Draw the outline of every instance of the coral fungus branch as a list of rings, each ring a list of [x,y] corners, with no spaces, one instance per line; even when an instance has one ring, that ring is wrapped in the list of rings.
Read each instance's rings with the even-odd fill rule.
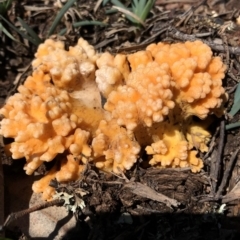
[[[33,74],[26,79],[25,84],[18,86],[18,92],[10,97],[0,112],[4,117],[0,123],[0,134],[7,138],[12,138],[13,142],[7,146],[12,154],[13,160],[25,157],[26,161],[24,168],[27,174],[31,174],[45,162],[55,161],[54,166],[43,178],[33,184],[33,191],[42,192],[44,199],[50,200],[55,190],[49,184],[54,177],[59,182],[66,182],[78,180],[87,163],[90,162],[101,170],[118,174],[131,169],[138,159],[141,152],[145,150],[147,154],[143,164],[161,168],[183,168],[190,167],[193,172],[199,172],[203,167],[203,162],[198,156],[199,151],[206,152],[211,135],[206,128],[210,123],[209,115],[221,116],[224,112],[224,104],[227,98],[222,82],[226,69],[220,57],[214,57],[210,47],[201,41],[197,41],[171,44],[167,43],[150,44],[146,49],[132,54],[123,54],[97,53],[88,42],[80,38],[77,45],[65,51],[63,42],[48,40],[39,46],[33,62]],[[106,100],[103,108],[102,98]],[[198,118],[197,122],[194,117]]]

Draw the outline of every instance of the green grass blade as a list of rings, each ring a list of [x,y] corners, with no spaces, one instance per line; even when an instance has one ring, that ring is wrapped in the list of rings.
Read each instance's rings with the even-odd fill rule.
[[[239,99],[236,103],[235,101],[229,113],[227,113],[233,117],[240,109],[240,101]]]
[[[0,1],[0,14],[5,15],[10,7],[12,3],[13,0],[4,0],[6,1],[2,0],[4,1]]]
[[[0,14],[0,19],[1,19],[9,25],[9,27],[10,27],[24,38],[28,40],[33,44],[37,46],[38,46],[38,43],[33,39],[29,36],[25,34],[17,28],[11,23],[2,16]]]
[[[154,4],[155,2],[155,0],[151,0],[150,2],[149,0],[142,10],[141,14],[138,16],[144,21],[145,21]]]
[[[14,0],[8,0],[7,2],[6,9],[8,10],[10,7],[13,1]]]
[[[137,8],[137,12],[138,10],[137,15],[140,17],[142,14],[142,12],[146,5],[146,0],[139,0],[138,3]],[[150,0],[147,2],[151,2],[151,0]]]
[[[111,3],[117,6],[122,8],[127,9],[127,7],[119,1],[117,0],[111,0]]]
[[[231,123],[227,125],[226,125],[225,129],[228,130],[230,130],[234,128],[240,127],[240,122],[234,122],[236,123]]]
[[[78,22],[74,22],[73,25],[75,27],[85,26],[96,25],[101,26],[105,26],[108,24],[98,21],[82,21]],[[60,35],[64,35],[66,33],[67,29],[65,28],[61,30],[59,34]]]
[[[106,12],[104,13],[108,14],[112,14],[118,12],[116,9],[108,9],[104,11]]]
[[[10,34],[12,33],[9,33],[6,29],[6,27],[5,29],[1,23],[0,24],[0,31],[1,31],[7,36],[11,39],[15,41],[18,41]]]
[[[141,20],[132,10],[133,9],[129,10],[127,7],[117,0],[111,0],[111,3],[115,5],[115,6],[112,7],[116,9],[118,9],[116,10],[123,12],[127,19],[133,23],[138,23],[139,25],[139,23],[143,25],[144,27],[144,23]]]
[[[132,12],[138,16],[139,14],[139,10],[140,12],[139,8],[139,4],[137,0],[133,0],[132,5],[131,3],[132,8]]]
[[[119,1],[117,0],[111,0],[111,3],[118,7],[119,8],[121,8],[127,11],[129,11],[129,9],[123,4]],[[124,13],[125,17],[130,21],[134,23],[138,23],[138,21],[136,20],[128,14],[126,13]],[[118,10],[119,12],[119,9]]]
[[[73,25],[75,27],[85,26],[90,25],[94,25],[105,26],[108,24],[98,21],[82,21],[78,22],[74,22]]]
[[[234,95],[234,102],[232,107],[229,113],[228,114],[232,116],[234,116],[240,109],[240,85],[238,82],[238,85]]]
[[[39,38],[39,36],[31,29],[33,28],[31,28],[19,17],[17,18],[18,20],[25,29],[30,36],[39,44],[43,41]]]
[[[132,6],[136,7],[140,5],[139,4],[138,0],[133,0],[132,5]]]
[[[104,6],[108,3],[106,2],[109,2],[109,0],[103,0],[102,3],[103,7]]]
[[[51,26],[48,33],[48,37],[53,34],[53,33],[55,30],[57,26],[61,20],[63,16],[68,10],[75,2],[77,0],[69,0],[62,8],[59,13],[58,13]]]
[[[235,92],[234,97],[234,102],[240,100],[240,85],[239,82]]]
[[[145,25],[143,21],[135,14],[131,11],[127,10],[124,8],[119,7],[117,6],[113,6],[114,9],[116,9],[121,12],[125,14],[126,18],[134,23],[138,23],[138,24],[140,23],[144,28],[145,26]]]

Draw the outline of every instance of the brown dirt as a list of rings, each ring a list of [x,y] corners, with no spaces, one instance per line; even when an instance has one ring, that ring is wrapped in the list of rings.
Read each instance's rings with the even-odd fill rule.
[[[86,207],[82,210],[77,212],[78,224],[75,229],[66,234],[65,239],[93,239],[179,239],[239,239],[240,233],[240,221],[239,217],[240,201],[238,200],[227,202],[227,210],[222,214],[218,214],[218,210],[224,202],[224,198],[236,185],[239,180],[239,174],[240,158],[237,156],[232,170],[228,165],[232,155],[240,145],[240,129],[224,131],[224,135],[219,134],[220,123],[224,120],[225,124],[238,121],[240,117],[238,113],[232,120],[217,119],[212,133],[216,133],[212,143],[213,147],[206,157],[204,170],[196,175],[187,170],[165,169],[161,170],[143,169],[140,164],[120,178],[112,175],[106,175],[96,170],[93,166],[89,165],[81,180],[67,185],[55,184],[57,191],[62,191],[79,196],[78,190],[83,190],[88,193],[83,197]],[[239,1],[235,0],[225,1],[209,0],[195,6],[195,1],[175,1],[157,0],[155,6],[146,22],[146,28],[138,28],[130,23],[119,13],[106,15],[105,10],[110,9],[110,3],[94,12],[96,1],[87,1],[78,0],[75,9],[81,13],[78,20],[95,20],[107,22],[108,26],[104,27],[96,26],[86,26],[73,29],[71,25],[72,16],[63,19],[57,30],[67,27],[67,35],[60,37],[68,46],[74,44],[80,36],[89,41],[98,51],[127,52],[138,50],[145,47],[145,44],[162,41],[177,42],[187,40],[184,38],[200,37],[210,43],[215,55],[220,55],[230,68],[224,81],[225,89],[231,93],[226,108],[230,109],[233,99],[233,90],[239,80],[239,54],[229,53],[227,46],[240,48],[240,27],[234,23],[239,14]],[[33,58],[37,47],[23,39],[15,32],[8,28],[18,42],[13,41],[0,32],[0,89],[0,108],[4,103],[5,99],[13,94],[31,71],[29,65]],[[25,20],[38,34],[42,39],[46,38],[47,31],[57,13],[57,9],[53,8],[43,11],[32,12],[27,10],[26,6],[53,6],[53,1],[25,1],[14,3],[8,14],[9,19],[18,27],[18,16]],[[4,174],[21,172],[22,165],[6,156],[2,158]],[[229,175],[221,193],[216,198],[216,193],[223,178],[224,173],[229,170]],[[159,192],[170,199],[176,200],[179,204],[166,204],[167,200],[161,201],[157,200]],[[20,239],[21,232],[6,231],[6,236],[15,239]],[[216,44],[217,40],[224,47],[222,51],[218,51]],[[219,174],[214,171],[216,166],[220,166]],[[223,146],[222,152],[218,148],[222,140]],[[174,27],[178,32],[172,30],[169,26]],[[9,212],[5,211],[5,219]],[[217,185],[214,192],[213,184]],[[42,173],[47,170],[41,168]],[[192,7],[192,11],[187,11]]]

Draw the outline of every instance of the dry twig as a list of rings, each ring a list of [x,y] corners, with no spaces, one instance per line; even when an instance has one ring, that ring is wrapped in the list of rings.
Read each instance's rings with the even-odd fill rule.
[[[227,183],[229,177],[235,161],[237,156],[240,149],[240,146],[232,155],[225,171],[220,185],[216,195],[216,198],[219,198],[222,194],[224,188],[226,187]]]
[[[219,175],[221,161],[222,157],[222,153],[224,148],[225,127],[225,122],[226,121],[222,120],[220,126],[220,131],[218,148],[216,156],[215,155],[213,160],[212,158],[211,164],[210,175],[212,186],[212,195],[215,195],[217,187]]]
[[[64,204],[64,200],[62,199],[55,199],[55,200],[43,203],[36,206],[32,207],[31,208],[20,211],[13,213],[10,214],[5,221],[3,225],[4,228],[8,226],[12,221],[17,220],[17,219],[22,217],[33,212],[37,211],[53,206],[57,205],[60,206]]]
[[[222,44],[215,44],[214,42],[201,39],[197,38],[196,35],[191,35],[185,34],[177,30],[175,27],[171,26],[168,29],[168,36],[172,37],[173,39],[177,39],[183,41],[193,41],[200,40],[206,44],[214,50],[220,52],[224,52],[226,51],[226,47]],[[240,55],[240,47],[234,47],[228,46],[229,52],[229,53],[237,55]]]

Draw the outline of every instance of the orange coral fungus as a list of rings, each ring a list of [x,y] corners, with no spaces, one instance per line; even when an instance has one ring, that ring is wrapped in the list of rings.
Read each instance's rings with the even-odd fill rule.
[[[37,181],[35,181],[32,187],[33,191],[37,193],[43,193],[42,198],[45,200],[50,200],[55,192],[55,190],[53,187],[49,186],[51,180],[55,179],[59,182],[65,182],[77,180],[79,177],[84,168],[84,165],[80,164],[80,158],[76,157],[72,155],[67,155],[67,157],[65,157],[59,160],[60,162],[60,168],[59,170],[56,164],[44,177]]]
[[[53,40],[46,40],[45,43],[40,45],[36,54],[35,53],[36,58],[32,64],[34,68],[38,68],[45,72],[49,72],[51,74],[51,78],[55,86],[67,90],[72,90],[84,83],[84,80],[88,80],[89,78],[94,79],[95,67],[95,63],[98,57],[94,50],[94,48],[81,38],[80,38],[77,45],[74,47],[70,47],[68,52],[64,50],[64,46],[61,42],[57,42],[56,46],[54,47]]]
[[[103,95],[103,96],[108,97],[109,94],[119,86],[123,84],[123,80],[128,76],[129,72],[129,68],[127,62],[127,58],[126,56],[122,54],[117,54],[114,58],[110,53],[106,52],[101,55],[97,61],[98,70],[96,70],[96,80],[99,89]]]
[[[36,193],[42,193],[42,199],[47,200],[51,200],[54,193],[55,193],[55,189],[53,187],[49,186],[50,181],[55,178],[55,177],[57,170],[57,166],[54,166],[46,175],[39,180],[34,182],[32,186],[33,191]]]
[[[189,42],[173,44],[158,43],[149,45],[147,48],[152,54],[155,61],[162,65],[166,63],[169,65],[171,74],[173,79],[176,84],[174,94],[176,98],[176,102],[183,111],[182,115],[186,117],[190,115],[195,115],[202,119],[207,117],[207,114],[214,113],[216,108],[220,108],[223,101],[225,92],[222,86],[222,81],[226,67],[219,57],[212,57],[212,51],[208,46],[200,41],[193,42]]]
[[[170,124],[164,123],[154,127],[149,130],[152,135],[153,143],[149,146],[146,147],[146,151],[148,155],[153,155],[149,163],[154,166],[163,167],[191,167],[192,172],[198,172],[203,167],[203,163],[201,159],[197,158],[196,155],[197,151],[192,151],[191,149],[192,147],[185,138],[184,135],[177,126],[174,126]]]
[[[193,172],[199,172],[203,166],[202,160],[197,157],[198,151],[207,151],[210,134],[206,129],[206,125],[198,123],[211,114],[222,115],[224,110],[223,106],[226,96],[222,83],[226,68],[220,57],[214,57],[210,48],[200,41],[170,44],[166,43],[151,44],[145,50],[131,54],[118,54],[114,56],[107,52],[98,54],[88,42],[80,38],[77,45],[65,51],[63,43],[47,40],[39,46],[32,64],[34,71],[18,89],[19,92],[10,97],[0,112],[4,117],[0,123],[0,134],[7,138],[13,138],[13,142],[8,146],[14,159],[25,157],[26,161],[25,169],[27,174],[32,174],[43,162],[56,160],[55,165],[45,177],[34,183],[33,188],[34,192],[43,192],[43,199],[50,199],[55,189],[48,186],[51,179],[56,178],[60,183],[78,179],[83,168],[89,161],[100,169],[118,174],[131,168],[137,160],[141,150],[145,149],[149,158],[150,165],[158,167],[190,167]],[[106,102],[103,110],[101,97],[105,97]],[[199,122],[193,121],[192,115],[199,117]]]
[[[202,152],[206,152],[208,151],[208,147],[207,144],[209,143],[211,136],[211,135],[207,130],[206,123],[202,124],[197,123],[193,122],[187,126],[187,134],[186,136],[189,143],[192,147],[194,147]]]
[[[96,137],[93,140],[92,145],[94,153],[94,157],[96,157],[96,166],[101,169],[107,171],[112,171],[116,173],[120,173],[120,172],[125,170],[129,170],[137,160],[138,155],[140,151],[140,147],[138,143],[134,140],[133,136],[131,137],[124,128],[121,127],[113,120],[109,122],[102,120],[96,133]],[[104,156],[104,158],[100,157]]]
[[[37,59],[33,61],[34,71],[32,75],[28,77],[24,84],[17,88],[19,92],[9,98],[6,104],[0,111],[5,117],[1,122],[1,126],[0,133],[5,137],[14,138],[14,142],[11,145],[10,150],[14,159],[25,157],[27,161],[25,168],[27,174],[31,174],[45,161],[51,161],[58,155],[67,151],[75,156],[81,154],[88,157],[91,155],[91,149],[89,145],[90,135],[95,132],[99,122],[103,117],[104,113],[101,107],[100,95],[98,90],[93,98],[85,97],[91,93],[96,92],[97,87],[94,81],[94,74],[90,80],[86,71],[81,71],[81,68],[84,63],[89,63],[94,67],[90,70],[95,72],[95,68],[96,54],[92,47],[85,41],[80,39],[77,46],[66,52],[63,48],[63,44],[58,42],[54,45],[53,40],[48,40],[43,44],[40,45],[36,55]],[[73,92],[69,88],[71,82],[71,87],[75,87]],[[60,70],[56,79],[56,69]],[[79,97],[77,93],[82,93]],[[62,89],[64,86],[67,90]]]
[[[118,87],[116,91],[111,92],[104,107],[106,110],[111,112],[113,117],[117,120],[118,124],[126,126],[127,129],[132,130],[140,123],[146,124],[147,126],[151,126],[153,122],[158,122],[163,121],[164,116],[168,115],[170,109],[174,108],[174,103],[172,100],[172,88],[173,84],[168,71],[168,66],[165,64],[159,65],[155,62],[151,62],[146,65],[139,65],[136,70],[131,72],[126,80],[127,85]]]
[[[86,146],[90,133],[80,129],[83,120],[75,114],[73,113],[69,95],[66,91],[57,89],[52,86],[45,89],[45,93],[36,93],[31,96],[24,94],[29,91],[24,85],[19,88],[19,93],[9,98],[8,102],[0,111],[6,118],[2,119],[0,133],[5,137],[14,138],[15,141],[11,144],[10,150],[14,159],[25,157],[27,161],[25,168],[27,174],[31,174],[41,165],[43,161],[52,161],[57,154],[62,153],[67,149],[74,154],[81,154],[85,149],[85,154],[89,156],[89,150],[86,150]],[[80,142],[79,140],[80,136],[82,136]],[[78,137],[74,137],[77,133]]]
[[[128,60],[130,64],[132,72],[133,71],[135,71],[139,65],[147,65],[148,63],[153,61],[153,59],[150,51],[140,51],[138,52],[137,52],[133,54],[128,55]]]

